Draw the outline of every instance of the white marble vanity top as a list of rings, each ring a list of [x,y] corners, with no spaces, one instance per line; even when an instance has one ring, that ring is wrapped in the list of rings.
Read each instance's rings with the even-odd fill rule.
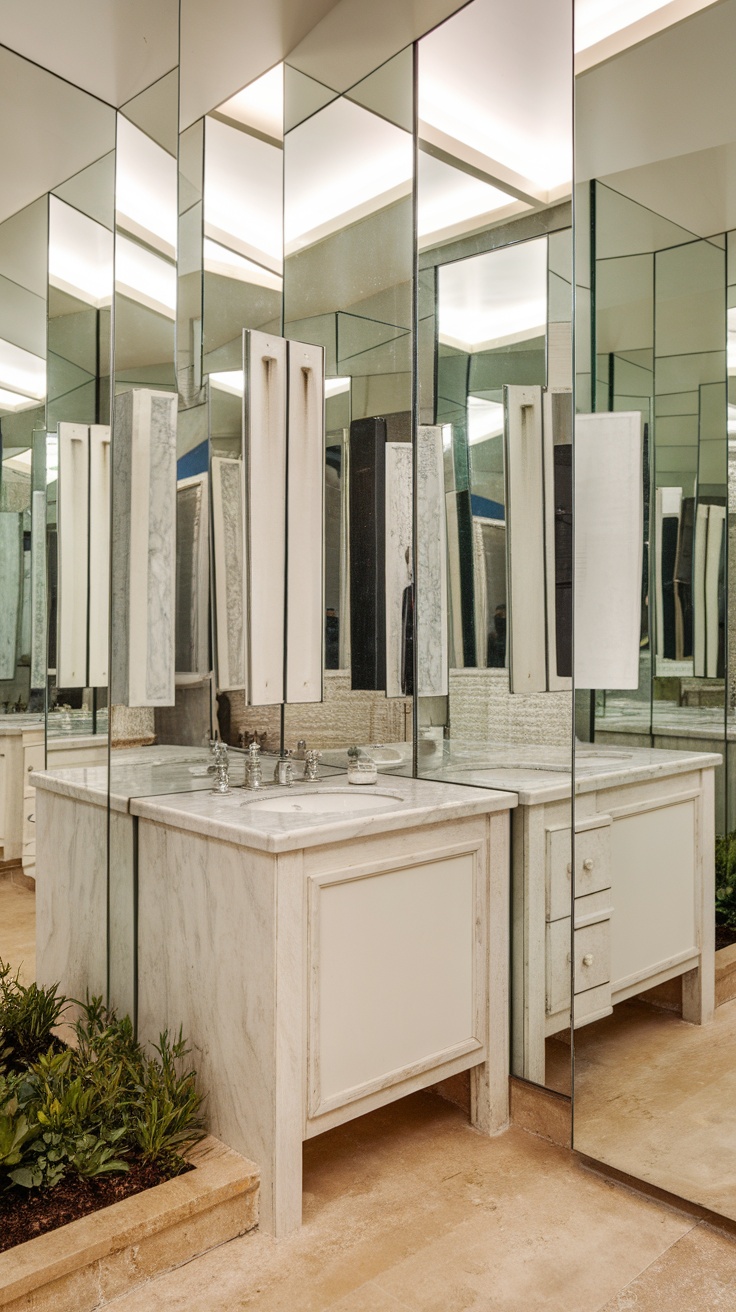
[[[443,756],[438,753],[436,762],[420,760],[419,767],[424,777],[472,786],[508,790],[516,793],[522,805],[532,805],[561,800],[571,796],[570,750],[566,748],[525,746],[486,747],[481,743],[445,742]],[[656,776],[669,776],[695,769],[721,765],[721,756],[712,752],[681,751],[602,744],[577,744],[575,765],[575,791],[578,795],[609,787],[636,783]]]
[[[209,749],[180,746],[154,746],[113,749],[111,759],[110,805],[113,810],[127,812],[132,798],[199,792],[211,793],[212,777],[206,771],[212,759]],[[108,794],[108,770],[106,765],[40,770],[31,775],[30,782],[35,786],[96,805],[106,805]],[[244,777],[244,754],[233,750],[230,754],[230,781],[234,788],[242,785]],[[275,757],[268,755],[262,757],[264,780],[272,776]],[[334,771],[326,770],[321,773],[333,775]],[[297,762],[297,770],[303,767]]]
[[[246,847],[276,853],[346,841],[350,839],[515,808],[517,800],[513,794],[487,789],[481,790],[432,781],[384,775],[376,786],[360,787],[347,784],[347,775],[337,775],[310,785],[296,785],[290,790],[271,786],[253,794],[239,788],[223,798],[211,792],[174,796],[134,799],[129,806],[132,814],[152,821]],[[364,799],[385,797],[385,807],[370,811],[282,813],[257,809],[256,799],[290,798],[317,792],[342,792],[354,791],[357,806]]]
[[[38,729],[43,731],[44,725],[43,715],[38,715],[23,713],[11,713],[0,716],[0,736],[6,736],[20,734],[31,729]]]

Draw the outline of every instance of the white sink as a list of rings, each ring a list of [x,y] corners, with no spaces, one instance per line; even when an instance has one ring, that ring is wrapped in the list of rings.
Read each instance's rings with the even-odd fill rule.
[[[370,792],[352,786],[347,789],[292,793],[282,796],[259,798],[242,804],[252,811],[294,815],[330,815],[380,812],[401,805],[401,799],[391,794]]]

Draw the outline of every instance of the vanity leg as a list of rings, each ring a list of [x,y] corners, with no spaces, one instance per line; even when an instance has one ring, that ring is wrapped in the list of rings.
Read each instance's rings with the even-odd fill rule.
[[[706,1024],[713,1019],[715,1007],[715,926],[714,917],[715,895],[715,871],[714,867],[715,835],[714,789],[715,771],[711,769],[701,772],[701,794],[699,803],[697,836],[698,866],[696,873],[696,915],[699,925],[701,958],[699,968],[688,972],[682,976],[682,1019],[695,1024]]]
[[[304,1010],[305,969],[304,956],[304,883],[302,854],[298,852],[278,855],[276,898],[276,943],[273,984],[275,991],[274,1026],[274,1069],[271,1152],[269,1163],[262,1163],[259,1227],[280,1239],[300,1227],[302,1222],[302,1157],[305,1077]]]
[[[507,812],[488,816],[490,858],[486,875],[488,882],[487,914],[488,936],[486,959],[487,1019],[486,1043],[489,1060],[470,1070],[471,1123],[484,1134],[493,1135],[507,1128],[509,1117],[509,862],[510,855],[509,826],[510,816]]]

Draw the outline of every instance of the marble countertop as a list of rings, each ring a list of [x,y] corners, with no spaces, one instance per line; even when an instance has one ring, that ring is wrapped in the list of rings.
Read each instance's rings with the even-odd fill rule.
[[[40,714],[36,715],[23,713],[0,715],[0,736],[17,735],[31,729],[40,729],[43,733],[44,725],[44,717]]]
[[[424,777],[471,786],[515,791],[521,805],[536,805],[569,798],[571,790],[570,752],[564,747],[513,746],[486,748],[480,743],[446,743],[443,759],[419,765]],[[579,744],[576,750],[575,773],[575,794],[579,795],[610,787],[637,783],[651,778],[671,776],[694,769],[714,767],[721,764],[722,756],[711,752],[673,751],[662,749]]]
[[[110,806],[115,811],[128,812],[132,798],[161,796],[169,794],[198,793],[211,794],[213,778],[206,770],[212,759],[209,749],[183,746],[149,746],[113,750],[111,756]],[[32,785],[75,799],[98,805],[106,805],[108,794],[108,765],[37,770],[29,777]],[[231,751],[229,760],[231,784],[237,789],[244,781],[244,753]],[[272,776],[276,756],[264,755],[262,761],[264,780]],[[328,767],[320,770],[322,776],[331,777],[335,772]],[[297,762],[297,771],[303,767]]]
[[[347,775],[337,775],[311,785],[296,785],[291,789],[269,787],[254,795],[239,789],[225,797],[210,793],[135,799],[130,806],[131,813],[144,819],[257,850],[277,853],[318,846],[470,816],[512,809],[517,805],[516,797],[508,792],[462,787],[453,784],[383,775],[376,786],[359,787],[347,784]],[[252,803],[278,797],[296,801],[308,793],[333,791],[376,800],[385,796],[386,808],[371,812],[303,813],[259,812]]]

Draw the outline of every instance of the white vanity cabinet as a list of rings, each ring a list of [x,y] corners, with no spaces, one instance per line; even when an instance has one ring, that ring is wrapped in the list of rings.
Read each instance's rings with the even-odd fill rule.
[[[19,716],[16,723],[13,717],[7,717],[9,724],[0,724],[0,838],[3,862],[16,863],[21,862],[24,874],[35,877],[36,855],[36,796],[31,777],[34,772],[43,770],[47,752],[50,768],[84,765],[103,764],[107,757],[107,735],[50,737],[45,745],[44,725],[35,718],[29,723]]]
[[[0,723],[0,840],[3,862],[16,864],[21,861],[25,873],[32,874],[35,863],[35,822],[34,789],[30,782],[31,772],[44,766],[44,728],[39,722],[13,724],[12,717],[4,717],[11,721],[6,725]]]
[[[180,1022],[194,1046],[212,1132],[257,1162],[261,1170],[261,1225],[281,1236],[300,1225],[302,1141],[447,1076],[471,1069],[473,1123],[488,1134],[503,1128],[508,1118],[508,812],[516,800],[508,795],[403,779],[391,781],[385,814],[287,817],[274,812],[247,819],[248,793],[218,799],[210,794],[133,801],[131,811],[138,816],[138,1012],[140,1037],[153,1042],[164,1026]],[[371,792],[351,790],[360,801]]]
[[[575,878],[574,912],[571,917],[570,800],[546,778],[519,788],[519,807],[513,818],[513,1070],[534,1082],[545,1082],[545,1039],[570,1027],[571,981],[574,994],[574,1022],[576,1029],[610,1014],[615,1004],[677,976],[683,976],[683,1018],[698,1024],[712,1019],[714,1003],[714,770],[721,758],[710,754],[650,752],[632,753],[630,763],[612,774],[580,778],[576,787]]]

